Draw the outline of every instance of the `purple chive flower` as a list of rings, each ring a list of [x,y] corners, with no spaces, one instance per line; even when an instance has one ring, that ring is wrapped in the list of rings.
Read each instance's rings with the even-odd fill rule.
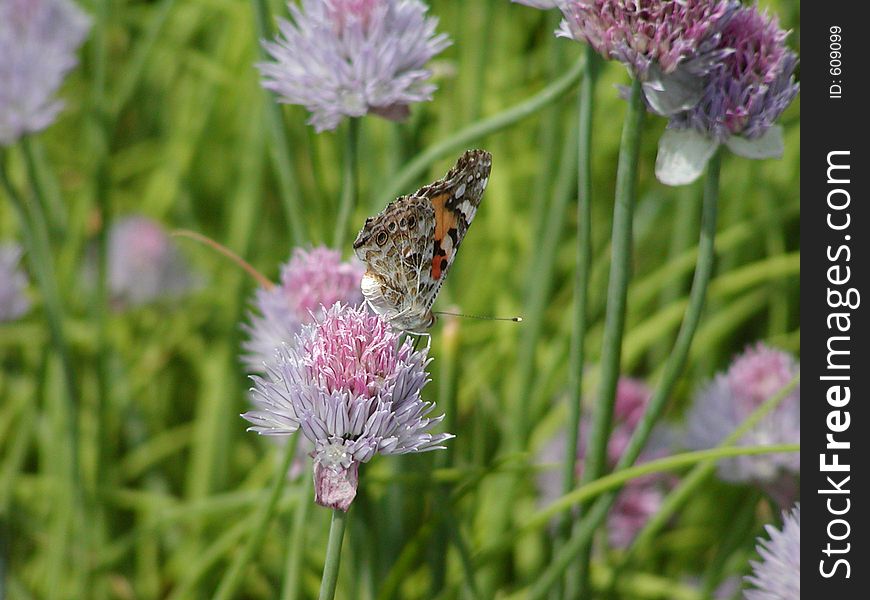
[[[686,445],[692,449],[704,449],[714,447],[735,430],[754,410],[788,384],[799,371],[799,364],[786,353],[759,344],[748,349],[734,360],[727,372],[720,374],[697,395],[687,417]],[[730,482],[751,482],[759,484],[782,504],[790,504],[796,491],[796,476],[800,471],[800,453],[788,453],[737,457],[719,462],[718,474],[721,478]],[[738,441],[738,445],[753,446],[800,442],[800,391],[798,387],[755,427]]]
[[[588,43],[605,58],[617,60],[625,65],[633,77],[641,81],[645,100],[654,112],[664,115],[691,108],[702,96],[704,75],[730,51],[721,48],[719,42],[723,29],[740,5],[736,0],[566,0],[557,3],[565,16],[557,35]]]
[[[788,33],[779,28],[778,20],[755,7],[745,7],[737,11],[722,31],[718,46],[730,52],[708,75],[700,102],[690,109],[671,115],[668,129],[660,140],[656,169],[657,176],[664,184],[675,185],[689,183],[699,177],[707,161],[722,143],[736,154],[753,159],[781,157],[783,152],[782,129],[774,123],[799,92],[799,85],[794,79],[794,71],[798,62],[797,56],[785,44]]]
[[[796,504],[791,511],[783,513],[783,525],[781,531],[769,524],[765,528],[771,539],[759,541],[757,549],[762,559],[760,562],[752,561],[753,573],[745,578],[755,589],[746,590],[743,597],[747,600],[791,600],[800,598],[800,505]]]
[[[323,307],[329,307],[338,302],[353,306],[359,305],[363,300],[359,285],[364,272],[362,264],[354,259],[344,263],[339,252],[322,246],[309,250],[295,249],[291,258],[282,268],[280,284],[269,289],[260,288],[256,292],[254,302],[255,311],[251,314],[250,323],[244,327],[249,337],[242,345],[246,353],[242,356],[250,373],[264,373],[265,364],[274,362],[277,348],[286,343],[291,344],[302,326],[322,316]]]
[[[611,545],[618,548],[626,548],[649,519],[660,507],[670,482],[669,478],[659,475],[652,475],[632,480],[623,488],[608,516],[608,539]],[[616,404],[614,408],[614,425],[607,451],[609,466],[614,467],[624,451],[633,432],[650,398],[650,391],[642,381],[622,376],[618,382]],[[551,469],[542,473],[538,479],[538,487],[542,501],[548,505],[562,494],[561,471]],[[564,461],[566,439],[564,430],[558,433],[549,444],[544,447],[539,456],[539,462],[545,465]],[[576,473],[578,479],[582,476],[585,443],[588,439],[588,417],[581,424]],[[651,460],[665,454],[665,449],[659,441],[654,439],[643,452],[639,462]]]
[[[158,222],[139,216],[130,216],[115,222],[109,232],[108,282],[113,304],[119,308],[142,305],[163,298],[175,298],[191,290],[196,284],[188,265],[181,255],[176,245]]]
[[[431,100],[435,86],[428,81],[432,73],[424,67],[430,59],[449,45],[447,35],[435,33],[437,19],[426,16],[427,7],[417,0],[303,0],[301,8],[291,2],[289,6],[293,21],[280,20],[280,36],[274,41],[263,44],[273,61],[258,64],[264,87],[276,93],[281,102],[302,105],[312,113],[309,122],[318,132],[335,129],[344,117],[359,117],[371,113],[395,120],[403,120],[409,113],[409,104]]]
[[[90,26],[89,18],[70,0],[1,0],[0,5],[0,146],[11,146],[23,135],[40,131],[52,124],[63,107],[63,103],[53,97],[67,73],[77,64],[76,51],[83,41]]]
[[[400,336],[380,317],[369,312],[363,307],[351,307],[337,303],[327,310],[316,322],[303,326],[292,345],[286,344],[279,349],[275,364],[267,366],[266,377],[254,376],[253,400],[258,409],[241,415],[254,425],[248,430],[271,436],[287,436],[300,430],[313,445],[315,500],[320,505],[347,511],[356,494],[359,465],[372,459],[375,454],[402,454],[443,448],[442,443],[453,436],[449,434],[433,434],[429,431],[444,417],[428,418],[435,405],[421,400],[421,389],[427,382],[428,348],[416,352],[409,338],[400,344]]]
[[[20,270],[19,265],[22,254],[21,248],[13,244],[2,244],[0,248],[0,322],[13,321],[25,314],[30,307],[30,303],[24,294],[28,281],[24,272]]]

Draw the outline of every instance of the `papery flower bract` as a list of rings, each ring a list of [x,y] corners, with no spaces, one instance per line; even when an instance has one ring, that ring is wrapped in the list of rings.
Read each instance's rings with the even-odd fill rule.
[[[281,346],[275,364],[268,366],[266,377],[253,376],[252,396],[257,409],[242,416],[254,425],[248,429],[264,435],[286,436],[299,431],[314,445],[315,500],[320,505],[347,511],[356,493],[359,465],[369,461],[376,454],[402,454],[443,448],[442,443],[453,436],[445,433],[433,434],[429,432],[443,417],[429,418],[434,405],[421,399],[421,390],[427,382],[428,348],[415,352],[411,339],[404,340],[380,317],[372,314],[364,307],[350,307],[337,303],[327,310],[316,322],[303,326],[294,343]]]
[[[791,511],[783,513],[783,525],[781,531],[768,524],[765,528],[770,540],[760,540],[757,549],[762,559],[761,561],[752,561],[753,573],[746,577],[746,581],[753,585],[755,589],[746,590],[743,597],[747,600],[796,600],[800,598],[800,506],[798,503]]]
[[[731,52],[708,74],[701,99],[693,108],[671,115],[668,129],[660,140],[656,168],[657,179],[669,185],[680,185],[692,182],[700,176],[706,163],[720,145],[725,144],[734,154],[753,159],[782,157],[783,149],[782,128],[774,123],[799,92],[799,84],[793,79],[798,57],[785,44],[788,33],[780,29],[777,19],[752,7],[745,7],[736,12],[724,28],[719,41],[720,47]]]
[[[276,93],[281,102],[302,105],[312,113],[309,122],[318,132],[336,128],[344,117],[360,117],[371,112],[390,119],[401,120],[409,114],[409,104],[430,100],[436,87],[428,81],[432,73],[425,68],[430,59],[449,45],[447,35],[435,33],[437,19],[426,16],[427,7],[417,0],[303,0],[301,8],[290,3],[292,21],[280,20],[280,34],[276,40],[263,44],[273,61],[258,64],[264,87]]]
[[[108,284],[113,304],[119,308],[142,305],[163,298],[176,298],[191,290],[196,284],[194,277],[176,245],[159,223],[141,216],[129,216],[114,222],[109,231]]]
[[[686,446],[696,450],[714,447],[735,430],[753,411],[787,385],[799,371],[799,365],[786,353],[758,344],[736,358],[726,373],[720,374],[697,394],[687,417]],[[795,486],[795,477],[800,471],[800,453],[786,453],[735,457],[720,461],[718,471],[720,477],[726,481],[759,483],[781,503],[792,503]],[[738,446],[755,446],[794,443],[800,443],[800,391],[798,387],[782,400],[778,406],[737,442]]]
[[[659,114],[667,115],[693,107],[702,97],[704,76],[730,51],[719,46],[721,32],[740,5],[735,0],[568,0],[558,3],[565,18],[556,35],[588,43],[603,57],[620,61],[627,67],[632,77],[641,81],[645,100],[651,109]]]
[[[1,244],[0,249],[0,322],[15,320],[22,316],[30,308],[30,303],[24,294],[28,281],[25,273],[21,270],[19,265],[22,254],[21,248],[13,244]]]
[[[71,0],[0,0],[0,146],[12,145],[23,135],[40,131],[52,124],[63,107],[62,102],[54,97],[66,74],[77,64],[76,51],[83,41],[90,26],[90,19]]]
[[[362,302],[360,283],[364,270],[362,264],[355,259],[343,263],[339,252],[325,247],[317,247],[310,250],[295,248],[291,258],[282,268],[280,284],[268,289],[260,288],[255,292],[254,309],[250,317],[250,324],[243,326],[249,337],[243,344],[245,352],[243,356],[248,372],[263,373],[265,364],[275,361],[276,349],[284,343],[291,344],[302,325],[311,322],[322,315],[323,307],[330,307],[337,302],[354,306]]]
[[[627,547],[653,514],[659,509],[670,482],[667,477],[652,475],[630,480],[621,491],[608,515],[607,527],[609,543],[615,547],[622,548]],[[618,381],[616,401],[614,409],[614,424],[607,450],[607,460],[610,467],[615,466],[628,444],[630,438],[650,398],[650,391],[642,381],[622,376]],[[542,502],[548,504],[556,500],[562,493],[561,470],[547,470],[540,474],[537,481]],[[566,440],[562,429],[539,453],[538,463],[560,463],[564,460]],[[585,414],[581,424],[576,467],[576,475],[579,481],[583,471],[584,447],[588,439],[590,415]],[[648,461],[662,456],[667,449],[654,437],[647,445],[638,462]]]

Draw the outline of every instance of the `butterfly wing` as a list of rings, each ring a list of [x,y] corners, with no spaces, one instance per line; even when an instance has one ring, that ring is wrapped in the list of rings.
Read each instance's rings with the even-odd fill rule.
[[[399,328],[410,331],[421,331],[429,327],[434,320],[430,310],[480,203],[487,184],[491,166],[491,154],[480,149],[464,153],[444,178],[422,188],[412,195],[398,198],[375,217],[367,219],[354,244],[356,254],[368,267],[362,283],[362,291],[371,307]]]
[[[435,223],[433,234],[433,253],[430,274],[432,281],[437,282],[436,294],[454,261],[459,247],[464,238],[480,204],[487,185],[491,167],[491,153],[481,150],[471,150],[464,153],[444,178],[419,190],[414,196],[427,198],[434,209]],[[429,305],[435,300],[433,296]]]

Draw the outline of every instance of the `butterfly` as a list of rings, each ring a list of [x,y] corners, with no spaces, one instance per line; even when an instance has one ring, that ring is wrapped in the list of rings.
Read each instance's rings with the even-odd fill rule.
[[[413,333],[422,333],[434,324],[435,318],[431,308],[454,261],[459,247],[477,211],[488,183],[492,160],[491,154],[483,150],[470,150],[465,152],[443,178],[423,187],[411,195],[402,196],[389,204],[377,215],[366,220],[353,245],[356,256],[366,265],[366,271],[361,283],[361,290],[368,305],[396,328]]]

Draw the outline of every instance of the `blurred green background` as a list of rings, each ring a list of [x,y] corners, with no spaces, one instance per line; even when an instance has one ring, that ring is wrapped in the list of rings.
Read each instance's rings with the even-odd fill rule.
[[[241,330],[256,283],[223,257],[186,239],[177,241],[202,277],[201,288],[186,298],[100,316],[82,265],[106,218],[98,200],[104,197],[109,219],[135,213],[155,218],[167,227],[193,229],[231,248],[273,281],[295,245],[330,243],[340,194],[342,131],[316,135],[300,107],[281,108],[293,173],[283,183],[273,163],[268,99],[258,82],[254,9],[250,0],[109,1],[105,4],[82,3],[98,22],[61,94],[68,106],[57,124],[33,140],[49,191],[53,250],[81,396],[73,406],[66,403],[35,286],[30,290],[35,306],[24,320],[0,325],[0,598],[210,598],[245,540],[280,459],[276,446],[245,431],[247,381],[239,360]],[[495,501],[488,484],[502,470],[521,471],[526,482],[508,502],[513,523],[536,509],[532,456],[564,420],[576,232],[576,86],[550,106],[472,144],[493,152],[493,172],[485,199],[436,306],[474,314],[524,315],[523,325],[464,320],[436,325],[432,335],[432,381],[425,394],[448,409],[452,468],[432,471],[446,459],[433,455],[379,458],[363,468],[360,500],[352,515],[339,589],[342,598],[462,598],[463,562],[449,532],[458,530],[472,552],[492,541],[488,520]],[[783,160],[747,161],[727,154],[723,164],[717,263],[705,313],[668,418],[677,422],[692,390],[756,339],[799,354],[799,97],[784,115],[787,151]],[[568,71],[581,56],[581,45],[552,37],[558,15],[497,0],[435,0],[430,9],[454,43],[433,63],[439,88],[432,102],[416,106],[405,125],[366,117],[361,129],[360,196],[347,238],[390,199],[385,195],[400,168],[421,151],[472,123],[523,102]],[[635,248],[623,361],[625,373],[654,382],[679,326],[691,277],[700,216],[700,184],[672,189],[657,183],[652,171],[663,120],[650,116],[645,120],[635,227]],[[712,481],[660,537],[654,551],[632,563],[615,598],[703,598],[699,580],[744,573],[762,524],[775,516],[753,491]],[[244,571],[238,598],[279,598],[289,557],[301,553],[298,598],[315,596],[322,565],[329,511],[311,505],[299,525],[299,507],[311,503],[310,492],[299,480],[286,486],[261,548]],[[594,120],[593,269],[590,290],[589,370],[583,386],[594,391],[604,309],[614,177],[624,106],[616,87],[628,81],[623,67],[608,63],[598,79]],[[522,590],[550,559],[552,549],[547,529],[516,538],[511,553],[484,579],[502,594]],[[506,456],[512,410],[525,405],[533,435],[523,453]],[[777,14],[799,53],[799,2],[761,2]],[[305,240],[293,239],[282,201],[282,184],[295,193],[303,214]],[[444,173],[459,151],[438,159],[403,194]],[[0,202],[0,240],[19,237],[13,211]],[[435,519],[445,484],[457,494],[448,519]],[[20,152],[8,155],[15,181],[26,181]],[[725,535],[741,513],[750,521],[737,541]],[[595,555],[599,588],[613,556]],[[104,76],[105,113],[95,110]],[[285,15],[286,7],[275,1],[271,13]]]

